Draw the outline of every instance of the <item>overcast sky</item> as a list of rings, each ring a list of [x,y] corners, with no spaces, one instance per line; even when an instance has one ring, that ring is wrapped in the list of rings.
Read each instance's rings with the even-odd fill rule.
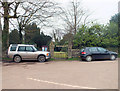
[[[101,24],[105,24],[106,26],[107,22],[108,24],[111,17],[112,16],[118,13],[118,3],[120,0],[78,0],[76,1],[80,1],[83,9],[87,10],[90,15],[88,19],[90,20],[88,21],[94,21],[94,19],[97,23]],[[60,3],[63,7],[68,8],[69,8],[69,2],[74,0],[54,0],[55,2]],[[43,29],[45,28],[42,29],[45,34],[48,34],[48,30],[49,32],[50,33],[52,29],[48,28],[50,29]],[[59,26],[59,28],[61,24],[58,24],[58,20],[57,23]]]
[[[92,14],[91,15],[89,18],[90,20],[94,19],[92,20],[97,20],[98,24],[99,23],[105,24],[108,23],[111,17],[112,16],[118,12],[118,3],[120,0],[77,0],[81,2],[82,7],[90,11],[88,12]],[[67,7],[68,2],[72,1],[70,0],[58,0],[56,1],[63,4],[63,6]]]
[[[82,6],[85,10],[88,10],[91,15],[90,15],[88,19],[91,20],[96,20],[97,22],[98,23],[103,24],[107,24],[109,21],[111,17],[112,16],[118,13],[118,3],[120,0],[78,0],[76,1],[80,1]],[[69,8],[68,5],[71,0],[53,0],[59,3],[61,3],[62,6],[68,8]],[[47,28],[48,29],[43,28],[42,31],[46,34],[50,34],[53,29]],[[58,26],[59,25],[60,28],[61,23],[60,25],[59,23],[58,25],[59,21],[57,21]]]
[[[84,6],[90,10],[90,11],[94,13],[92,15],[91,14],[92,18],[96,18],[98,21],[99,22],[105,24],[106,23],[110,20],[111,16],[116,15],[114,14],[118,13],[118,1],[120,0],[83,0],[83,2]]]

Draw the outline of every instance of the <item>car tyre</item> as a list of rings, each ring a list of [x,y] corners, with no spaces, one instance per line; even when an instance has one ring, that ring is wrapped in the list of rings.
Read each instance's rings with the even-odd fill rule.
[[[14,56],[13,61],[17,63],[21,62],[22,60],[22,58],[21,57],[17,55],[18,56]]]
[[[110,58],[111,60],[115,60],[116,59],[115,55],[111,55]]]
[[[86,59],[87,62],[91,62],[92,61],[92,57],[91,56],[87,56]]]
[[[45,56],[39,56],[38,59],[39,62],[45,62],[46,60]]]

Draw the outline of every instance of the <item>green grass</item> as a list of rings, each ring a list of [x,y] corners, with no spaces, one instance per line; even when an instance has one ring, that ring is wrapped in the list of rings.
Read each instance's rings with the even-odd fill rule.
[[[67,58],[67,53],[65,52],[54,52],[54,58]]]
[[[80,60],[80,58],[76,57],[72,58],[65,59],[69,61],[70,59],[70,61],[75,60]]]
[[[55,59],[54,58],[50,58],[49,61],[54,61]]]
[[[54,58],[61,58],[60,60],[62,61],[72,61],[72,60],[80,60],[80,58],[77,57],[74,57],[74,58],[68,58],[68,56],[66,52],[54,52]],[[55,60],[55,61],[59,59],[50,59],[50,60]],[[64,58],[62,59],[62,58]]]
[[[80,60],[80,58],[76,57],[72,58],[70,58],[66,59],[68,58],[64,59],[56,59],[52,58],[48,60],[52,61],[69,61]]]
[[[9,61],[13,59],[11,58],[9,58],[5,57],[7,58],[2,58],[2,60]]]

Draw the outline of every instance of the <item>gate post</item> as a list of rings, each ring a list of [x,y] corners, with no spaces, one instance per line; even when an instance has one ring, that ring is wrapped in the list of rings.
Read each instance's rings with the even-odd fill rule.
[[[72,58],[72,44],[71,39],[68,44],[68,58]]]
[[[51,55],[51,58],[54,58],[54,44],[52,40],[49,46]]]

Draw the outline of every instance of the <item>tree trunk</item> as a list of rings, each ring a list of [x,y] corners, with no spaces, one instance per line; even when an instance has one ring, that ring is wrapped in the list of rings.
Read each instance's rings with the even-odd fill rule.
[[[72,46],[74,45],[72,45],[74,34],[73,36],[70,32],[69,34],[68,43],[68,58],[72,58]]]
[[[23,42],[22,30],[20,28],[19,33],[20,43],[24,43]]]
[[[2,43],[3,51],[4,51],[8,48],[9,44],[9,16],[8,18],[9,14],[9,9],[8,2],[3,2],[5,3],[3,9],[4,7],[4,25],[2,33]]]
[[[69,40],[68,43],[68,58],[72,58],[72,40]]]
[[[23,43],[23,39],[22,30],[23,30],[22,25],[23,24],[19,23],[19,33],[20,43]]]

